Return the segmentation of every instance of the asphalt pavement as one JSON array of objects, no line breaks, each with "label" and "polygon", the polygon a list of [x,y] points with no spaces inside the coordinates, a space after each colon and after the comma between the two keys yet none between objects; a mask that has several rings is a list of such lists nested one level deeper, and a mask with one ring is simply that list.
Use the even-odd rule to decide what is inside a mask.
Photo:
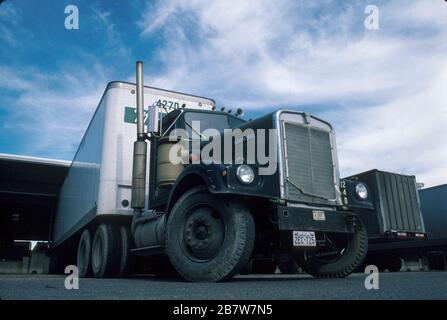
[{"label": "asphalt pavement", "polygon": [[189,283],[177,278],[161,278],[149,275],[143,276],[135,276],[124,279],[79,279],[79,289],[66,289],[64,285],[65,275],[0,275],[0,299],[139,299],[228,299],[233,300],[256,299],[266,300],[285,299],[419,299],[447,299],[447,272],[402,272],[394,273],[384,272],[379,275],[379,289],[365,289],[365,282],[366,275],[358,273],[343,279],[316,279],[306,275],[258,275],[238,276],[230,281],[222,283]]}]

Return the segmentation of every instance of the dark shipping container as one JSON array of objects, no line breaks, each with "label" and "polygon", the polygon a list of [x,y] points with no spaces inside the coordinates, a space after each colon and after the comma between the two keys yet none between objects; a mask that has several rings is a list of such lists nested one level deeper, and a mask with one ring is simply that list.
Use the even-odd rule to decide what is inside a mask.
[{"label": "dark shipping container", "polygon": [[427,238],[422,240],[411,240],[401,241],[391,240],[373,241],[369,246],[369,252],[365,264],[373,264],[379,266],[379,269],[387,269],[391,271],[397,271],[401,269],[403,261],[407,262],[412,261],[414,266],[419,266],[419,270],[436,270],[447,270],[447,184],[442,185],[420,190],[419,191],[420,204]]},{"label": "dark shipping container", "polygon": [[414,238],[424,238],[425,229],[420,206],[419,196],[417,190],[415,177],[381,171],[375,169],[345,178],[365,183],[370,193],[369,197],[373,202],[374,210],[362,209],[353,209],[363,220],[367,228],[370,240],[378,239],[401,238],[405,239]]}]

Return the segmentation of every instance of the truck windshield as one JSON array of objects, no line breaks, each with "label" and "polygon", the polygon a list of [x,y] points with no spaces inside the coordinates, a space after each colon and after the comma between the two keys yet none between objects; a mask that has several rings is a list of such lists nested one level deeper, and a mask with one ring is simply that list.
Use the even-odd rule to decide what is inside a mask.
[{"label": "truck windshield", "polygon": [[239,119],[230,115],[223,114],[219,113],[191,112],[186,112],[185,117],[186,126],[187,132],[191,135],[192,126],[194,121],[200,121],[200,133],[207,129],[215,129],[222,133],[224,129],[230,129],[238,126],[246,122],[242,119]]}]

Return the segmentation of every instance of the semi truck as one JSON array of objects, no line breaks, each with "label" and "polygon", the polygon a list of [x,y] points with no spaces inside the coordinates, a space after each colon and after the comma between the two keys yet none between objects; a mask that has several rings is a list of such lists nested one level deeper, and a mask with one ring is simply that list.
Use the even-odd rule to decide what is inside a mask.
[{"label": "semi truck", "polygon": [[[281,109],[253,120],[245,121],[240,112],[232,113],[216,109],[214,100],[143,86],[142,62],[136,62],[136,85],[115,81],[108,85],[76,154],[61,190],[52,232],[52,253],[55,269],[71,262],[76,264],[82,277],[114,277],[128,274],[136,257],[142,258],[155,273],[172,269],[188,281],[222,281],[260,265],[273,265],[282,255],[289,257],[306,272],[316,277],[333,278],[347,276],[362,264],[368,250],[368,224],[380,218],[377,214],[369,220],[360,216],[375,211],[368,184],[354,179],[340,179],[335,134],[331,124],[308,113]],[[414,226],[401,230],[385,224],[383,232],[408,232],[410,237],[425,236],[424,230]]]}]

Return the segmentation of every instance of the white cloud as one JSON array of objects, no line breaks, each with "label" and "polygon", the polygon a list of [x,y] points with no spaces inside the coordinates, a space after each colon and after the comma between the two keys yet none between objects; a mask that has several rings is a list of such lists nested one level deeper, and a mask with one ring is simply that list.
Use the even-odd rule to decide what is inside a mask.
[{"label": "white cloud", "polygon": [[[331,121],[337,129],[341,170],[345,175],[375,168],[417,175],[418,179],[431,185],[447,182],[446,127],[446,37],[447,23],[445,2],[437,1],[428,6],[425,1],[376,1],[380,11],[380,30],[368,31],[363,28],[364,6],[370,3],[326,1],[321,2],[273,1],[268,0],[242,1],[217,0],[212,2],[195,0],[187,1],[174,0],[148,4],[137,24],[142,32],[139,41],[152,43],[156,37],[158,51],[157,60],[162,63],[163,74],[146,74],[145,81],[155,86],[209,96],[226,106],[239,106],[254,109],[270,106],[297,106],[301,104],[334,105],[334,110],[327,109],[320,115]],[[87,125],[112,70],[97,63],[87,71],[75,65],[51,74],[42,74],[33,68],[13,69],[4,62],[0,67],[0,89],[16,91],[17,99],[11,100],[12,116],[4,125],[12,126],[29,140],[23,152],[70,159]],[[105,32],[110,53],[128,60],[130,55],[124,44],[121,33],[114,25],[111,13],[95,10],[98,32]],[[13,47],[17,42],[11,29],[10,25],[0,30],[0,37]],[[21,18],[11,7],[4,11],[6,1],[0,8],[0,22],[5,22],[5,16],[13,17],[11,24]],[[84,60],[96,61],[94,56]]]},{"label": "white cloud", "polygon": [[20,24],[20,18],[17,12],[12,3],[6,2],[0,5],[0,39],[12,47],[16,47],[19,43],[13,33],[10,29],[13,27],[17,30],[17,29],[21,29]]},{"label": "white cloud", "polygon": [[[53,158],[72,159],[104,90],[112,70],[109,65],[103,65],[102,60],[115,61],[111,58],[129,59],[129,51],[123,43],[121,38],[121,34],[112,22],[108,11],[102,11],[93,8],[92,19],[95,31],[106,37],[107,57],[100,57],[93,55],[92,51],[81,47],[77,49],[78,61],[68,60],[63,59],[58,70],[49,72],[38,66],[40,61],[28,61],[17,68],[13,68],[7,61],[2,61],[0,65],[0,90],[9,93],[2,96],[0,108],[7,109],[8,117],[0,118],[0,127],[6,132],[15,134],[21,146],[21,153],[27,155],[33,155]],[[23,19],[19,12],[9,0],[0,6],[0,39],[6,40],[5,49],[15,48],[24,34],[28,34],[32,31],[23,28],[20,23]],[[56,60],[53,65],[57,65]]]},{"label": "white cloud", "polygon": [[5,20],[9,20],[14,23],[16,23],[17,18],[18,20],[18,15],[15,8],[13,7],[12,3],[8,2],[4,2],[6,3],[2,3],[0,7],[0,19]]},{"label": "white cloud", "polygon": [[24,77],[18,75],[17,70],[12,69],[9,67],[0,65],[0,88],[5,88],[19,90],[26,90],[32,87],[34,85],[33,84],[28,78]]},{"label": "white cloud", "polygon": [[128,60],[131,55],[130,50],[124,43],[122,38],[122,34],[121,30],[117,29],[111,17],[111,11],[104,11],[93,7],[93,16],[94,20],[98,23],[99,32],[104,32],[105,36],[107,40],[107,51],[106,56],[117,57]]},{"label": "white cloud", "polygon": [[15,91],[16,99],[10,99],[8,106],[10,116],[3,118],[0,124],[4,130],[13,130],[23,142],[22,154],[66,159],[71,160],[100,98],[106,81],[100,77],[100,66],[96,66],[97,74],[78,68],[75,75],[66,70],[53,74],[44,75],[34,72],[30,69],[23,69],[19,73],[7,66],[0,66],[0,88]]},{"label": "white cloud", "polygon": [[163,34],[164,45],[159,52],[159,56],[167,70],[162,76],[146,76],[153,85],[211,96],[224,105],[241,105],[247,108],[261,108],[267,106],[314,104],[334,105],[337,110],[328,110],[323,114],[335,124],[338,134],[341,169],[346,174],[377,168],[415,175],[429,186],[447,182],[446,147],[444,140],[447,135],[445,89],[447,85],[445,64],[447,53],[446,35],[447,25],[445,2],[411,1],[378,2],[380,13],[380,29],[371,31],[363,28],[364,8],[367,4],[327,1],[323,3],[284,1],[184,1],[174,0],[148,6],[139,23],[142,38],[149,42],[152,36]]},{"label": "white cloud", "polygon": [[344,175],[353,174],[373,168],[408,174],[416,174],[419,181],[423,182],[430,186],[447,182],[447,131],[446,127],[447,119],[447,94],[445,89],[447,82],[447,64],[439,66],[440,72],[438,76],[432,79],[427,88],[417,91],[382,104],[363,108],[352,108],[328,115],[338,125],[338,143],[340,160]]}]

